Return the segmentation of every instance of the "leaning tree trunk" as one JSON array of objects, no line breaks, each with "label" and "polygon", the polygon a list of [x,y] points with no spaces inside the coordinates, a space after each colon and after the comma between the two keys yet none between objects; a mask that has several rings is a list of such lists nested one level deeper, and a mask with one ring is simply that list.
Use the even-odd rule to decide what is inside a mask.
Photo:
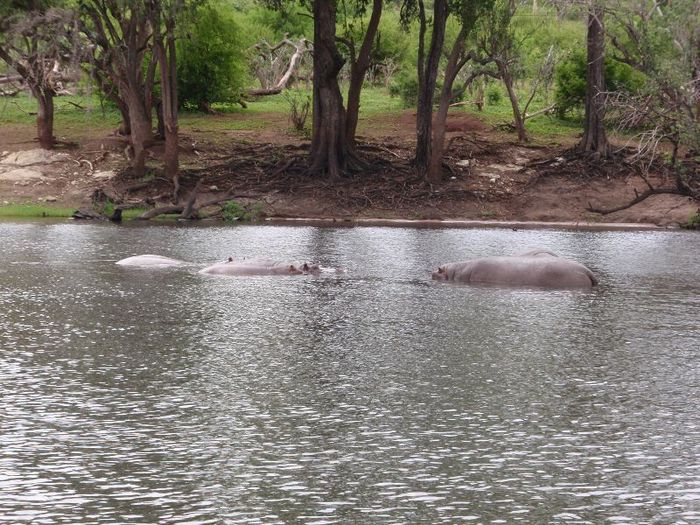
[{"label": "leaning tree trunk", "polygon": [[338,81],[338,75],[345,61],[336,48],[336,12],[333,0],[315,0],[313,4],[314,24],[313,97],[313,126],[311,147],[309,157],[310,171],[318,173],[327,173],[331,180],[339,178],[342,172],[346,170],[349,154],[346,138],[345,111]]},{"label": "leaning tree trunk", "polygon": [[432,135],[432,142],[430,154],[430,165],[427,175],[427,179],[432,182],[439,182],[442,177],[442,159],[444,151],[444,140],[446,129],[446,122],[452,94],[452,88],[457,75],[466,62],[463,58],[465,43],[467,33],[463,26],[457,37],[449,56],[444,75],[444,82],[441,93],[438,110],[433,124]]},{"label": "leaning tree trunk", "polygon": [[525,128],[525,122],[519,106],[519,102],[515,90],[512,76],[507,64],[498,59],[497,64],[501,78],[506,88],[511,105],[514,119],[514,125],[518,134],[518,141],[522,143],[527,142],[527,136]]},{"label": "leaning tree trunk", "polygon": [[417,109],[416,126],[417,135],[416,152],[414,163],[418,170],[427,175],[431,157],[432,119],[432,111],[434,92],[436,84],[440,59],[444,42],[446,21],[448,15],[447,0],[435,0],[432,33],[430,47],[426,63],[423,51],[423,42],[426,29],[425,15],[422,1],[419,2],[421,15],[421,40],[419,44],[418,76],[419,88]]},{"label": "leaning tree trunk", "polygon": [[383,0],[374,0],[372,12],[363,41],[358,55],[351,65],[346,118],[346,134],[348,143],[352,145],[354,143],[359,115],[360,99],[361,92],[367,70],[370,64],[370,57],[373,43],[376,36],[381,16],[383,4]]},{"label": "leaning tree trunk", "polygon": [[584,130],[583,136],[577,148],[581,153],[593,155],[598,158],[606,158],[609,154],[609,146],[604,125],[605,108],[603,94],[605,90],[604,71],[605,45],[605,37],[603,23],[603,10],[600,0],[593,0],[589,8],[589,15],[587,37],[587,76]]}]

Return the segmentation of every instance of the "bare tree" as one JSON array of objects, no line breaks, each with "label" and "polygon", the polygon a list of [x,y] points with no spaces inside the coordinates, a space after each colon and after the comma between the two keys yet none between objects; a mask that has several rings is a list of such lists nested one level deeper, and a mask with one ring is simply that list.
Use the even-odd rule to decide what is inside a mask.
[{"label": "bare tree", "polygon": [[246,93],[251,96],[259,96],[279,94],[283,91],[300,67],[305,57],[311,53],[312,45],[305,37],[295,41],[286,36],[274,46],[263,40],[254,46],[255,53],[252,66],[261,85],[260,89],[251,89]]}]

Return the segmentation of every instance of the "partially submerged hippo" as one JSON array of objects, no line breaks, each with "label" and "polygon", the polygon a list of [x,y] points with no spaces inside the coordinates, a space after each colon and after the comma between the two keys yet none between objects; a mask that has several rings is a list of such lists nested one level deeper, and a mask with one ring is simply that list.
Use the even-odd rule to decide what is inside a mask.
[{"label": "partially submerged hippo", "polygon": [[117,265],[138,267],[145,268],[160,268],[180,266],[184,264],[184,261],[179,260],[157,255],[146,254],[129,257],[116,262]]},{"label": "partially submerged hippo", "polygon": [[304,263],[299,265],[287,262],[280,262],[268,260],[253,259],[247,260],[234,260],[231,257],[227,262],[215,264],[198,271],[203,274],[220,275],[244,276],[267,275],[290,275],[317,274],[321,272],[320,266],[313,264]]},{"label": "partially submerged hippo", "polygon": [[589,269],[580,263],[556,256],[551,252],[544,250],[534,250],[513,256],[498,256],[474,259],[463,262],[451,263],[440,266],[437,271],[432,274],[433,279],[471,283],[518,286],[527,286],[551,288],[579,288],[588,289],[597,284],[597,279]]}]

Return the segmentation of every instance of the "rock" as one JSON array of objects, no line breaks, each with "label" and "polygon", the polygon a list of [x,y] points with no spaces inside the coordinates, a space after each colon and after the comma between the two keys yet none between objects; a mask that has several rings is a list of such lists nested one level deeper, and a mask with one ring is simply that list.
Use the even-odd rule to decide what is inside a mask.
[{"label": "rock", "polygon": [[48,196],[44,199],[46,203],[51,202],[55,202],[59,199],[57,197],[53,196]]},{"label": "rock", "polygon": [[27,182],[31,180],[40,180],[44,177],[40,172],[32,169],[26,168],[18,168],[3,172],[5,173],[0,172],[0,181],[15,182]]},{"label": "rock", "polygon": [[116,173],[112,170],[107,170],[105,171],[100,171],[96,172],[91,176],[94,178],[100,180],[108,180],[114,177]]},{"label": "rock", "polygon": [[20,151],[11,153],[6,157],[0,160],[0,164],[6,165],[23,166],[28,166],[38,164],[47,164],[69,160],[70,156],[64,153],[55,153],[47,150],[39,149]]},{"label": "rock", "polygon": [[465,160],[460,160],[456,162],[456,165],[463,167],[469,167],[471,162],[470,159],[463,159]]}]

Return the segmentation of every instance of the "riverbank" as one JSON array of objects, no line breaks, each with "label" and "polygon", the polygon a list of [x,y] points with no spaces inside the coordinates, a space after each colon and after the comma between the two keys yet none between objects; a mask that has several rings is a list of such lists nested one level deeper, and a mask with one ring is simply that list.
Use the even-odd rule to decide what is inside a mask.
[{"label": "riverbank", "polygon": [[[235,218],[237,211],[255,219],[285,219],[301,217],[334,221],[401,220],[462,221],[489,224],[542,224],[604,225],[634,224],[679,228],[698,213],[699,203],[682,195],[656,194],[633,206],[608,213],[598,213],[622,207],[651,186],[673,188],[674,180],[668,173],[652,172],[642,179],[635,166],[627,162],[591,165],[566,158],[565,151],[577,140],[575,136],[541,137],[526,145],[516,143],[510,134],[496,131],[474,115],[461,111],[449,116],[444,181],[428,185],[412,168],[414,113],[410,110],[370,116],[362,120],[359,152],[367,163],[366,171],[332,182],[304,173],[304,160],[309,144],[298,134],[288,130],[284,114],[259,115],[260,129],[241,129],[239,114],[216,115],[183,129],[180,153],[184,196],[197,190],[196,203],[219,200],[237,203],[228,212],[219,205],[200,208],[199,217]],[[160,173],[162,143],[151,147],[147,177],[135,178],[127,170],[124,139],[98,127],[74,136],[53,153],[37,150],[33,144],[34,128],[27,124],[6,124],[0,133],[0,206],[33,205],[39,217],[49,209],[95,209],[106,213],[118,206],[130,209],[129,216],[136,216],[147,209],[170,204],[171,185]]]}]

